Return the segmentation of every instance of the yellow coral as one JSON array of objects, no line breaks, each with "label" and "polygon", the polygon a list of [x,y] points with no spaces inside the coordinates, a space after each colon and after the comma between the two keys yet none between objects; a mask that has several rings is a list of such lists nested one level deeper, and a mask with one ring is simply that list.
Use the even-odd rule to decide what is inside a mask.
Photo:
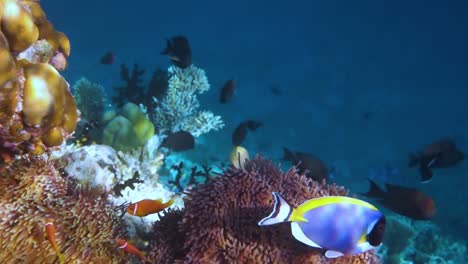
[{"label": "yellow coral", "polygon": [[79,115],[76,105],[68,84],[59,72],[67,66],[66,60],[70,53],[70,42],[64,33],[55,30],[53,26],[48,20],[38,1],[0,0],[0,121],[2,125],[0,132],[0,144],[4,145],[15,146],[15,151],[22,153],[30,153],[39,154],[48,148],[59,145],[74,132]]}]

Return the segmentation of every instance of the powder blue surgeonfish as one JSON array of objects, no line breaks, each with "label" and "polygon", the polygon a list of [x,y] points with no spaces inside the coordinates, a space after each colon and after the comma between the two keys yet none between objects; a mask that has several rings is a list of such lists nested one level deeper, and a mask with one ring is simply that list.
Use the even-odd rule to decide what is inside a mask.
[{"label": "powder blue surgeonfish", "polygon": [[275,202],[273,212],[257,224],[261,226],[271,225],[286,222],[291,222],[292,234],[299,241],[312,247],[326,249],[325,256],[328,258],[336,258],[345,255],[352,255],[361,253],[377,247],[382,244],[385,227],[385,216],[374,206],[364,201],[350,197],[340,196],[328,196],[307,200],[296,208],[291,207],[280,194],[273,192]]}]

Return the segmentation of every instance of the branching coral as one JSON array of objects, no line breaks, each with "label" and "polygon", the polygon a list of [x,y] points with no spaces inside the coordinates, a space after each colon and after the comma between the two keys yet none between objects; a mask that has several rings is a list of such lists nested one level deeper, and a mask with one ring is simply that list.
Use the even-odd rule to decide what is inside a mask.
[{"label": "branching coral", "polygon": [[38,154],[48,147],[60,145],[75,130],[79,115],[75,102],[70,92],[69,85],[58,71],[65,68],[67,58],[70,54],[70,44],[68,39],[63,33],[56,31],[52,25],[47,19],[38,1],[1,0],[0,5],[0,22],[1,26],[0,37],[0,144],[1,148],[11,148],[20,153],[27,153]]},{"label": "branching coral", "polygon": [[55,236],[59,250],[64,255],[66,263],[125,263],[129,261],[123,256],[119,255],[114,242],[115,238],[124,236],[124,225],[121,219],[121,210],[108,201],[108,194],[100,188],[81,186],[72,181],[61,176],[50,161],[40,158],[16,160],[0,174],[0,189],[9,191],[0,191],[0,228],[0,263],[56,263],[57,255],[46,235],[45,229],[46,219],[53,219],[56,231]]},{"label": "branching coral", "polygon": [[[206,184],[195,186],[185,199],[185,208],[182,214],[170,214],[171,222],[177,221],[178,225],[168,225],[163,216],[161,223],[155,223],[155,229],[157,236],[152,244],[151,260],[160,263],[294,263],[379,263],[378,257],[371,251],[358,255],[341,257],[336,259],[326,259],[321,250],[309,247],[295,240],[291,234],[290,225],[286,224],[268,228],[262,228],[257,225],[258,221],[270,213],[274,202],[270,192],[275,191],[282,193],[293,206],[297,206],[307,199],[329,195],[347,195],[348,193],[344,188],[339,186],[322,184],[309,179],[304,175],[298,174],[295,167],[284,173],[269,161],[257,157],[251,161],[246,162],[245,169],[236,169],[232,167],[226,170],[223,175],[213,179]],[[164,248],[163,252],[158,250]]]},{"label": "branching coral", "polygon": [[100,84],[94,83],[83,77],[82,76],[73,86],[73,94],[75,98],[77,106],[81,113],[81,115],[86,121],[90,122],[95,121],[100,122],[104,114],[105,102],[106,95],[105,94],[104,89]]},{"label": "branching coral", "polygon": [[212,130],[219,130],[225,126],[220,116],[216,116],[210,112],[206,111],[198,111],[200,105],[196,94],[201,94],[209,90],[210,86],[204,70],[203,70],[192,65],[187,68],[183,69],[173,66],[169,67],[169,87],[166,95],[158,107],[154,109],[153,121],[159,129],[175,132],[181,130],[188,131],[197,137]]}]

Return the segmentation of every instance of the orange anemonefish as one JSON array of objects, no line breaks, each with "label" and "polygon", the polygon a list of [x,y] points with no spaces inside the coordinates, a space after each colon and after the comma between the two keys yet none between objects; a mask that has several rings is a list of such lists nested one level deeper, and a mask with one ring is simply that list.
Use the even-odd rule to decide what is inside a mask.
[{"label": "orange anemonefish", "polygon": [[385,217],[376,207],[364,201],[349,197],[341,196],[327,196],[311,199],[304,202],[296,208],[293,208],[279,193],[273,192],[274,200],[274,208],[270,215],[261,220],[257,225],[264,226],[287,222],[291,222],[291,227],[292,235],[299,241],[312,247],[324,249],[326,258],[336,258],[345,255],[352,255],[361,253],[377,247],[382,244],[385,227]]},{"label": "orange anemonefish", "polygon": [[174,201],[172,197],[168,202],[164,203],[163,204],[162,199],[153,200],[149,199],[145,199],[135,203],[130,204],[127,209],[128,214],[141,217],[160,212],[172,205]]},{"label": "orange anemonefish", "polygon": [[45,227],[48,238],[52,246],[56,253],[60,263],[64,263],[64,257],[60,252],[58,248],[58,246],[55,239],[55,227],[53,223],[53,219],[47,217]]},{"label": "orange anemonefish", "polygon": [[142,262],[146,261],[145,257],[143,252],[142,252],[130,243],[123,239],[116,239],[116,242],[119,247],[119,249],[121,249],[124,251],[137,256],[139,257]]}]

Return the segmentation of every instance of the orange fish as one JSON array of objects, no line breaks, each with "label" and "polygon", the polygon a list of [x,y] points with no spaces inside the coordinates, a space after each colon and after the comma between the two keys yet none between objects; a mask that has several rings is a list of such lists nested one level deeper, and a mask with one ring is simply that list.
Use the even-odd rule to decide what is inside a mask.
[{"label": "orange fish", "polygon": [[53,221],[53,219],[47,217],[45,227],[48,238],[50,242],[58,257],[60,263],[64,263],[64,257],[60,252],[58,248],[58,246],[55,239],[55,227]]},{"label": "orange fish", "polygon": [[173,204],[174,200],[171,198],[168,202],[164,203],[163,204],[162,199],[153,200],[147,199],[142,200],[138,202],[130,204],[127,209],[127,213],[131,215],[133,215],[141,217],[160,212],[167,208]]},{"label": "orange fish", "polygon": [[124,250],[124,251],[137,256],[139,257],[141,261],[145,262],[146,261],[145,258],[144,253],[139,250],[134,246],[125,240],[123,239],[117,239],[116,241],[119,248],[120,249]]}]

